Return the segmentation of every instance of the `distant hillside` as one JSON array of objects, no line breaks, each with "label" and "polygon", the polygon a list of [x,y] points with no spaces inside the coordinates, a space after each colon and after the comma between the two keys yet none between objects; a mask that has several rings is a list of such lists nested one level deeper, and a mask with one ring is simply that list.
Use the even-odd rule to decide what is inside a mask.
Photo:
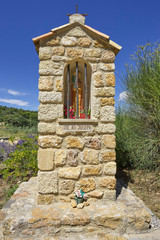
[{"label": "distant hillside", "polygon": [[37,127],[38,121],[38,112],[36,111],[32,111],[20,109],[14,108],[12,107],[0,106],[0,123],[5,123],[5,125],[9,125],[15,127],[27,127],[31,128],[32,127]]}]

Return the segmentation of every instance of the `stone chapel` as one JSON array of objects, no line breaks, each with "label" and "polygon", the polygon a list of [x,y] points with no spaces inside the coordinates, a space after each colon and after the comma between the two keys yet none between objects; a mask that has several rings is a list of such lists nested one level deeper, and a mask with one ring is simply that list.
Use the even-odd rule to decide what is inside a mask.
[{"label": "stone chapel", "polygon": [[39,170],[38,177],[38,202],[41,204],[48,204],[60,201],[70,201],[75,191],[81,189],[86,193],[90,199],[100,199],[103,201],[114,201],[116,196],[115,190],[116,182],[115,176],[116,172],[116,159],[115,148],[116,144],[115,133],[115,109],[114,105],[115,85],[115,76],[114,72],[115,68],[115,57],[122,47],[112,41],[109,36],[96,30],[85,24],[85,15],[77,13],[69,16],[69,23],[53,29],[48,33],[32,39],[40,60],[39,69],[39,107],[38,116],[39,122],[38,127],[39,137],[38,166]]}]

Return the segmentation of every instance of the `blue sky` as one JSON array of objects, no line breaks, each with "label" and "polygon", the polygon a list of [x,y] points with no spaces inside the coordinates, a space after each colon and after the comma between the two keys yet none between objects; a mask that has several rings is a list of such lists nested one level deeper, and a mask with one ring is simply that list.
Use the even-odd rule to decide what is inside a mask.
[{"label": "blue sky", "polygon": [[39,77],[38,70],[39,60],[32,39],[33,38],[48,32],[53,28],[60,26],[69,22],[67,13],[75,13],[75,7],[77,3],[79,8],[79,13],[88,13],[86,20],[86,24],[110,36],[111,40],[122,46],[122,49],[116,57],[116,94],[115,99],[118,104],[120,94],[124,90],[121,85],[121,75],[125,73],[125,64],[130,62],[130,55],[136,51],[138,45],[144,45],[147,41],[154,42],[160,41],[160,0],[154,0],[150,1],[144,0],[116,0],[112,1],[102,0],[96,1],[92,0],[44,0],[13,0],[0,1],[0,105],[20,108],[32,110],[37,110],[39,105],[38,98],[38,81]]}]

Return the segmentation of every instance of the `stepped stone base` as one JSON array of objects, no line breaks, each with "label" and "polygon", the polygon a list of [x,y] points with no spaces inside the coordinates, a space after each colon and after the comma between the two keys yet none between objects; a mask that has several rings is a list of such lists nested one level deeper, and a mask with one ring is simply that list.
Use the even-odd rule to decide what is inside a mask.
[{"label": "stepped stone base", "polygon": [[15,193],[0,212],[1,228],[1,232],[0,239],[7,240],[22,240],[26,239],[33,240],[59,240],[68,239],[70,240],[75,239],[77,240],[82,239],[103,240],[101,239],[116,240],[132,239],[128,236],[132,234],[149,231],[151,220],[151,213],[145,206],[141,200],[135,196],[131,190],[123,188],[119,184],[117,192],[119,195],[116,201],[112,202],[102,202],[102,200],[95,200],[91,198],[87,200],[90,205],[86,206],[82,209],[74,208],[71,206],[71,202],[63,202],[63,200],[49,205],[43,205],[37,204],[37,178],[31,178],[29,181],[21,184]]}]

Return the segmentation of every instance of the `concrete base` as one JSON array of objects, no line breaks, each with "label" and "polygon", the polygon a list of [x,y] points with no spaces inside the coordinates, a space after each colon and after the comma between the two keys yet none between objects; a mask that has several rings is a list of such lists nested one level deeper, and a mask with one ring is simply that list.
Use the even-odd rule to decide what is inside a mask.
[{"label": "concrete base", "polygon": [[[47,205],[43,205],[37,204],[37,178],[31,178],[29,181],[21,184],[15,193],[3,208],[0,213],[1,226],[1,232],[0,239],[5,240],[22,240],[26,239],[33,240],[61,240],[66,239],[73,240],[85,239],[100,240],[104,239],[113,240],[123,240],[128,239],[132,240],[145,239],[152,239],[156,240],[160,239],[160,232],[155,234],[152,227],[152,218],[155,218],[149,209],[147,209],[142,201],[134,195],[132,191],[122,186],[119,180],[117,183],[117,200],[113,202],[102,202],[102,200],[94,199],[90,199],[87,201],[91,204],[82,209],[74,208],[73,209],[70,202],[60,202]],[[147,236],[151,234],[149,238],[143,238],[147,232]],[[137,234],[139,233],[144,233],[141,235]],[[153,233],[155,238],[152,238]]]}]

